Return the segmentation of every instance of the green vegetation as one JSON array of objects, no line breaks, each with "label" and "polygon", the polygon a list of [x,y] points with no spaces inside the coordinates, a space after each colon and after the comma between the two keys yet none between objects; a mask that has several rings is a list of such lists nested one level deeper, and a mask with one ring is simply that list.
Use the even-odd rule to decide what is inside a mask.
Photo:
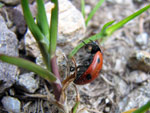
[{"label": "green vegetation", "polygon": [[[37,9],[38,13],[36,18],[37,22],[35,22],[32,16],[30,9],[29,10],[28,0],[21,0],[22,10],[23,8],[24,17],[28,26],[28,27],[33,35],[38,45],[42,55],[43,60],[46,66],[46,69],[36,64],[21,58],[17,58],[12,56],[8,56],[3,54],[0,54],[0,60],[26,69],[36,73],[37,74],[49,82],[53,84],[53,89],[55,98],[58,104],[59,101],[63,105],[63,103],[60,99],[62,92],[62,84],[60,79],[61,79],[56,61],[57,61],[55,53],[57,44],[58,21],[58,0],[51,0],[55,5],[56,6],[52,9],[51,16],[51,22],[49,27],[48,22],[46,15],[44,4],[43,0],[36,0],[37,2]],[[101,40],[101,43],[104,43],[107,38],[114,32],[122,27],[128,22],[138,16],[145,11],[150,8],[150,5],[147,5],[147,6],[132,14],[119,22],[118,22],[114,24],[115,21],[112,21],[105,24],[102,29],[99,33],[84,40],[85,43],[89,43],[92,39],[94,41],[97,40]],[[105,0],[100,0],[97,4],[93,9],[85,21],[85,24],[88,25],[88,23],[91,19],[95,13]],[[72,58],[77,52],[84,44],[80,43],[77,47],[72,50],[69,55],[69,58]],[[143,109],[147,110],[150,106],[150,105],[149,101],[147,104],[134,112],[135,113],[140,113],[144,111]],[[73,113],[77,113],[76,112],[80,102],[78,100],[75,105],[72,110],[73,110]],[[85,4],[84,0],[82,0],[82,13],[84,18],[85,16],[85,12],[84,10]]]}]

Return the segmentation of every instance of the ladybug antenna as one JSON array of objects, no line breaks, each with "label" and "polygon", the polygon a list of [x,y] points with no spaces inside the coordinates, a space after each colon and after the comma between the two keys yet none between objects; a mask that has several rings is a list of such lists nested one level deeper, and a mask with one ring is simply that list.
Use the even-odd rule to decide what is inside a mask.
[{"label": "ladybug antenna", "polygon": [[86,41],[81,40],[84,45],[88,45],[84,42]]},{"label": "ladybug antenna", "polygon": [[93,44],[94,42],[94,41],[90,39],[89,39]]},{"label": "ladybug antenna", "polygon": [[90,42],[97,45],[98,44],[94,41],[90,39],[88,40],[92,41]]}]

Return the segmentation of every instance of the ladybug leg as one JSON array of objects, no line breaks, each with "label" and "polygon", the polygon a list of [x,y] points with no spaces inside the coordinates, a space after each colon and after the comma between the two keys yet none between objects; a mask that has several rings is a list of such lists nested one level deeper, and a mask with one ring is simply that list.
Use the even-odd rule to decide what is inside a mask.
[{"label": "ladybug leg", "polygon": [[[77,73],[77,69],[76,62],[74,58],[72,58],[72,60],[75,66],[75,68],[73,66],[72,69],[73,71],[75,69],[75,72],[69,76],[68,75],[66,79],[62,81],[63,86],[65,86],[67,84],[69,83],[67,82],[71,83],[69,81],[71,80],[72,82],[74,78],[75,79]],[[67,86],[68,86],[69,85],[67,85]]]},{"label": "ladybug leg", "polygon": [[90,40],[92,44],[96,44],[93,40],[89,39]]},{"label": "ladybug leg", "polygon": [[81,40],[84,45],[88,45],[82,40]]}]

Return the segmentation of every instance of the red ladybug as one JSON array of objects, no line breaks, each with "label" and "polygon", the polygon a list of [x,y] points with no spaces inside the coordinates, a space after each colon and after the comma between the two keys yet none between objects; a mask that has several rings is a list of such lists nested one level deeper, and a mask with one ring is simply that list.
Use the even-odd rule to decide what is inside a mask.
[{"label": "red ladybug", "polygon": [[85,44],[85,51],[86,49],[87,53],[90,53],[90,57],[86,59],[83,61],[83,65],[79,65],[77,68],[77,73],[76,77],[74,81],[75,84],[79,85],[83,85],[89,83],[98,77],[98,76],[103,64],[103,56],[99,47],[95,42],[92,42],[88,44]]}]

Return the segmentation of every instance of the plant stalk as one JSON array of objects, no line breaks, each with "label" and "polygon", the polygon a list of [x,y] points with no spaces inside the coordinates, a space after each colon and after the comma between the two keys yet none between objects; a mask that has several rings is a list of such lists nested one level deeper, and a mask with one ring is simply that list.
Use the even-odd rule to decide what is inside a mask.
[{"label": "plant stalk", "polygon": [[[60,75],[58,69],[59,71],[57,63],[56,55],[52,58],[51,59],[51,63],[50,61],[51,65],[51,70],[54,75],[61,81]],[[52,84],[54,91],[55,98],[58,102],[59,101],[62,89],[62,88],[61,84],[55,83]]]}]

